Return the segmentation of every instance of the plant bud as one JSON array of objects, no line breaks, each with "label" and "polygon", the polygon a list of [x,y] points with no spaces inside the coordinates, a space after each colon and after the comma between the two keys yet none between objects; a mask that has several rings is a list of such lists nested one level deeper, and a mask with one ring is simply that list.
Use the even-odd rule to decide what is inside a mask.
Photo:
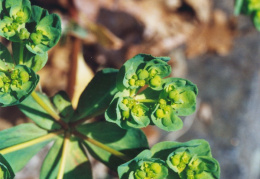
[{"label": "plant bud", "polygon": [[155,77],[150,80],[150,83],[151,87],[159,87],[161,84],[161,77],[157,75]]},{"label": "plant bud", "polygon": [[175,166],[179,165],[181,156],[180,154],[175,154],[175,155],[171,157],[171,161],[174,166]]},{"label": "plant bud", "polygon": [[23,40],[28,39],[30,35],[30,34],[27,30],[26,28],[22,28],[19,33],[20,34],[18,34],[20,39]]},{"label": "plant bud", "polygon": [[26,71],[21,71],[19,75],[20,75],[20,78],[22,81],[24,83],[28,81],[29,81],[30,76],[29,75]]},{"label": "plant bud", "polygon": [[162,168],[161,168],[160,164],[156,163],[152,163],[151,165],[151,169],[153,172],[157,174],[161,172]]},{"label": "plant bud", "polygon": [[133,79],[130,79],[129,82],[130,87],[131,86],[135,86],[135,81],[137,80]]},{"label": "plant bud", "polygon": [[152,68],[149,72],[149,76],[150,78],[154,77],[157,73],[157,70],[153,69]]},{"label": "plant bud", "polygon": [[147,70],[139,70],[137,74],[138,74],[138,78],[141,80],[144,80],[149,77],[149,74]]},{"label": "plant bud", "polygon": [[42,39],[42,35],[39,33],[32,33],[30,36],[30,38],[33,42],[36,46],[37,45],[41,43]]},{"label": "plant bud", "polygon": [[122,116],[127,119],[129,118],[130,114],[129,110],[125,110],[123,111],[122,112]]},{"label": "plant bud", "polygon": [[156,117],[160,119],[164,117],[165,115],[163,110],[161,109],[157,109],[155,113]]}]

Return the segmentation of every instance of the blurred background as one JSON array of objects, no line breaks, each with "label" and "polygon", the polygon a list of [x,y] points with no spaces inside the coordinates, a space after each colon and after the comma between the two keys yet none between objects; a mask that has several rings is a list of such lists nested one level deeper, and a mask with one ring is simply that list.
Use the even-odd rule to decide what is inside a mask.
[{"label": "blurred background", "polygon": [[[234,2],[225,0],[90,0],[31,0],[32,4],[41,6],[53,13],[58,13],[62,19],[63,35],[58,45],[50,51],[48,64],[39,72],[40,78],[39,90],[51,96],[60,90],[67,91],[75,107],[80,94],[96,72],[105,67],[119,68],[128,59],[139,53],[147,53],[156,56],[171,56],[172,76],[186,78],[197,84],[199,91],[197,110],[194,115],[184,118],[184,127],[181,131],[166,133],[155,127],[149,127],[144,130],[151,146],[160,141],[187,141],[193,139],[205,139],[210,143],[213,155],[221,165],[221,179],[260,179],[260,51],[260,36],[253,26],[250,18],[245,16],[233,17]],[[22,123],[31,122],[16,107],[0,108],[0,131]],[[16,179],[38,179],[42,159],[47,154],[48,146],[34,157],[24,169],[16,175]],[[93,160],[94,173],[95,179],[117,178],[103,165]],[[10,44],[4,39],[0,39],[0,41],[10,48]],[[102,115],[99,119],[103,119]]]}]

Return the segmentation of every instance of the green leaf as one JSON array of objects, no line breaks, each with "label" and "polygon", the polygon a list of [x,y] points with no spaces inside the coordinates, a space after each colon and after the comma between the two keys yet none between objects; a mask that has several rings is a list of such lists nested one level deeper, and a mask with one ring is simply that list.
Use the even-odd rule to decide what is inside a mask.
[{"label": "green leaf", "polygon": [[255,26],[258,31],[260,31],[260,8],[259,10],[253,13],[252,18]]},{"label": "green leaf", "polygon": [[11,71],[4,72],[0,72],[0,106],[4,107],[9,106],[16,105],[22,102],[26,97],[30,95],[35,88],[39,80],[39,76],[31,69],[23,65],[16,65],[14,69]]},{"label": "green leaf", "polygon": [[60,38],[61,34],[61,22],[60,17],[56,14],[51,14],[46,16],[39,21],[39,23],[37,23],[35,31],[32,33],[31,33],[30,37],[31,41],[30,42],[26,44],[27,49],[33,53],[36,54],[41,54],[48,51],[49,50],[54,46],[56,45]]},{"label": "green leaf", "polygon": [[15,175],[10,165],[2,155],[0,153],[0,178],[3,179],[13,179]]},{"label": "green leaf", "polygon": [[29,6],[25,6],[13,5],[15,6],[11,6],[10,11],[10,17],[12,17],[16,23],[21,24],[25,23],[29,20],[31,13],[31,7]]},{"label": "green leaf", "polygon": [[[36,72],[40,70],[44,67],[47,62],[48,58],[48,54],[49,53],[45,52],[42,54],[34,54],[30,52],[27,48],[24,48],[23,51],[23,65],[24,65],[32,69]],[[17,65],[19,62],[20,43],[17,43],[13,42],[12,44],[13,56],[14,59]]]},{"label": "green leaf", "polygon": [[[32,96],[30,96],[19,105],[18,106],[21,111],[27,116],[31,119],[39,126],[45,129],[50,130],[60,129],[62,127],[57,123],[56,123],[54,119],[35,101]],[[44,102],[48,107],[55,111],[55,110],[49,98],[45,95],[41,93],[37,92],[37,94]]]},{"label": "green leaf", "polygon": [[163,160],[166,160],[169,154],[178,149],[183,147],[189,149],[189,150],[192,154],[196,154],[198,156],[205,156],[212,157],[210,147],[207,141],[200,139],[195,139],[197,140],[193,140],[183,143],[179,142],[175,142],[167,141],[156,144],[151,148],[152,156],[154,158],[159,158]]},{"label": "green leaf", "polygon": [[176,115],[174,113],[172,109],[161,117],[157,117],[158,114],[156,113],[163,111],[163,110],[158,107],[160,107],[159,103],[155,108],[151,114],[151,118],[154,124],[158,127],[166,131],[174,131],[179,130],[183,127],[183,123],[181,119]]},{"label": "green leaf", "polygon": [[[96,123],[86,124],[77,127],[77,130],[88,137],[100,142],[109,147],[115,150],[119,151],[123,153],[127,156],[131,158],[135,157],[141,151],[148,148],[147,138],[141,130],[135,129],[124,130],[113,124],[105,122],[98,122]],[[114,170],[121,164],[125,162],[125,161],[113,155],[107,151],[92,144],[92,143],[85,141],[84,143],[92,156]]]},{"label": "green leaf", "polygon": [[198,158],[205,164],[205,168],[204,171],[213,175],[213,177],[217,179],[220,178],[220,168],[219,164],[217,160],[211,157],[203,156],[199,157]]},{"label": "green leaf", "polygon": [[6,159],[10,164],[14,171],[15,172],[16,172],[20,171],[33,156],[39,151],[48,143],[52,140],[53,140],[54,136],[45,140],[32,144],[22,149],[15,149],[14,151],[10,152],[6,152],[3,154],[4,149],[6,150],[12,148],[12,145],[13,146],[31,141],[34,139],[44,136],[48,134],[47,131],[42,129],[31,123],[27,124],[22,124],[12,128],[1,131],[0,132],[0,151]]},{"label": "green leaf", "polygon": [[2,11],[4,11],[3,8],[4,7],[3,2],[5,0],[0,0],[0,18],[1,20],[4,12]]},{"label": "green leaf", "polygon": [[[138,75],[139,70],[145,69],[147,70],[151,70],[153,66],[157,69],[159,73],[158,74],[161,78],[166,76],[169,75],[170,71],[170,67],[167,63],[167,61],[171,58],[167,57],[154,57],[150,55],[144,54],[138,54],[132,58],[125,62],[125,63],[120,69],[117,78],[117,87],[121,92],[125,89],[139,89],[141,85],[137,85],[136,81],[139,80],[143,79],[143,78]],[[146,79],[151,78],[149,77],[148,77],[144,79]],[[158,87],[154,87],[155,90]],[[161,70],[164,69],[164,71]],[[153,74],[152,77],[154,76]]]},{"label": "green leaf", "polygon": [[147,178],[160,179],[164,179],[166,178],[168,174],[168,170],[164,161],[159,159],[151,158],[151,153],[149,150],[145,150],[133,159],[126,163],[119,166],[118,168],[118,172],[120,179],[138,179]]},{"label": "green leaf", "polygon": [[[84,179],[86,178],[90,179],[92,178],[92,174],[91,167],[89,160],[86,153],[85,153],[84,149],[80,143],[72,138],[69,142],[66,157],[66,162],[64,174],[64,179],[73,179],[71,178]],[[63,138],[59,138],[52,147],[46,157],[44,161],[41,169],[40,178],[43,179],[47,178],[52,179],[58,178],[57,177],[59,170],[61,156],[63,144]]]},{"label": "green leaf", "polygon": [[5,0],[5,7],[6,9],[10,8],[14,6],[18,6],[21,7],[26,6],[30,7],[31,5],[30,1],[28,0]]},{"label": "green leaf", "polygon": [[36,24],[40,22],[42,18],[43,19],[45,16],[49,15],[48,11],[47,10],[42,8],[38,6],[33,5],[32,7],[31,5],[31,10],[32,12],[29,22],[35,22]]},{"label": "green leaf", "polygon": [[75,121],[84,118],[88,118],[91,116],[96,116],[103,113],[106,110],[114,95],[117,91],[116,86],[116,76],[118,72],[118,70],[114,69],[105,69],[103,70],[98,72],[91,81],[82,93],[80,97],[77,109],[78,116],[73,119]]},{"label": "green leaf", "polygon": [[62,119],[63,120],[66,122],[70,122],[68,121],[71,120],[71,118],[74,112],[74,110],[72,106],[71,102],[68,96],[65,91],[61,91],[56,94],[55,95],[52,99],[54,105],[59,112]]},{"label": "green leaf", "polygon": [[14,64],[12,63],[14,63],[10,53],[6,47],[1,43],[0,44],[0,71],[6,71],[11,69],[14,68]]},{"label": "green leaf", "polygon": [[243,7],[244,1],[245,0],[235,0],[234,13],[235,15],[239,15],[241,12]]}]

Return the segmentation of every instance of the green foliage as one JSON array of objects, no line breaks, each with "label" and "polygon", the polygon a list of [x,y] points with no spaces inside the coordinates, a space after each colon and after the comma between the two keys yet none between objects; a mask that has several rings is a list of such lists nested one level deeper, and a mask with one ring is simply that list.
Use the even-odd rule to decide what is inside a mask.
[{"label": "green foliage", "polygon": [[109,68],[98,72],[92,80],[85,89],[81,95],[79,101],[76,111],[77,113],[74,119],[72,120],[77,120],[81,118],[89,118],[89,117],[98,115],[104,113],[107,107],[107,104],[112,100],[113,96],[117,91],[116,87],[116,83],[115,83],[118,70],[114,69],[109,69]]},{"label": "green foliage", "polygon": [[241,14],[245,14],[250,16],[257,30],[260,30],[260,1],[256,0],[236,0],[234,10],[234,12],[236,15]]},{"label": "green foliage", "polygon": [[9,55],[6,51],[1,54],[0,55],[0,59],[7,59],[7,65],[5,65],[5,60],[2,60],[2,63],[0,63],[0,68],[2,69],[0,72],[0,106],[4,106],[3,107],[7,106],[16,105],[22,102],[25,98],[31,94],[31,93],[35,88],[39,80],[39,76],[35,74],[35,72],[31,69],[24,65],[18,65],[14,66],[9,63],[10,59]]},{"label": "green foliage", "polygon": [[[186,116],[192,114],[196,108],[196,97],[198,93],[197,87],[191,82],[187,80],[178,78],[163,78],[170,74],[171,70],[170,66],[166,63],[169,59],[166,57],[154,57],[150,55],[140,54],[127,61],[120,69],[117,78],[117,87],[119,91],[114,97],[110,105],[106,111],[105,116],[107,121],[115,123],[124,129],[133,128],[142,128],[147,126],[150,124],[155,125],[164,130],[169,131],[173,131],[181,129],[183,124],[179,116]],[[139,92],[141,86],[143,91]],[[147,88],[144,87],[147,84]]]},{"label": "green foliage", "polygon": [[[113,69],[104,69],[98,72],[82,93],[76,109],[74,109],[68,96],[64,91],[60,91],[51,98],[42,93],[34,91],[39,80],[39,76],[35,73],[44,67],[48,59],[47,51],[56,45],[61,35],[61,22],[59,16],[55,14],[49,14],[47,10],[37,6],[31,6],[30,0],[0,0],[0,35],[11,41],[13,54],[11,55],[5,46],[0,43],[0,107],[15,105],[35,123],[22,124],[6,130],[0,131],[0,179],[14,179],[14,172],[20,171],[32,157],[49,143],[53,143],[43,163],[39,178],[63,178],[67,179],[76,178],[93,178],[88,154],[115,171],[118,169],[119,177],[125,179],[162,179],[166,178],[173,179],[219,178],[220,171],[218,162],[211,155],[210,148],[207,142],[203,140],[193,140],[185,143],[171,142],[162,142],[155,145],[149,150],[147,139],[143,132],[139,129],[150,125],[155,125],[166,131],[173,131],[181,129],[183,124],[180,116],[186,116],[192,114],[196,108],[196,98],[198,91],[196,85],[186,79],[166,77],[171,74],[171,67],[166,63],[171,59],[167,57],[155,57],[145,54],[140,54],[127,61],[119,70]],[[107,121],[94,121],[89,119],[104,114]],[[257,13],[257,8],[250,6],[250,13]],[[256,17],[255,24],[259,23]]]},{"label": "green foliage", "polygon": [[[61,128],[61,126],[53,119],[51,115],[46,112],[41,105],[40,105],[34,100],[32,96],[30,96],[20,104],[18,106],[21,111],[32,120],[39,126],[44,129],[49,130],[56,130]],[[52,104],[50,99],[46,95],[39,93],[37,93],[39,98],[51,109],[54,111],[55,111],[54,105]]]},{"label": "green foliage", "polygon": [[[130,178],[134,179],[155,178],[161,179],[168,178],[193,179],[216,179],[220,178],[220,170],[218,162],[212,157],[209,145],[206,141],[202,140],[192,140],[186,143],[172,142],[162,142],[155,145],[150,150],[146,150],[142,152],[130,161],[118,167],[118,171],[120,179],[125,179]],[[151,175],[147,172],[146,167],[140,167],[144,163],[148,163],[150,167],[152,162],[157,166],[157,170],[161,171],[160,175],[153,176],[155,172],[150,173]],[[169,174],[165,171],[169,171]]]},{"label": "green foliage", "polygon": [[15,175],[11,167],[4,157],[0,154],[0,178],[3,179],[7,179],[14,178]]}]

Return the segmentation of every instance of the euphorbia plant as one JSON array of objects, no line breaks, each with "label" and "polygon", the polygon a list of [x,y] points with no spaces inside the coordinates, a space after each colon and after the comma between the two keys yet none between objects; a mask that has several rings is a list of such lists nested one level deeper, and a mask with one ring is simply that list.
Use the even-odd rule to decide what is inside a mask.
[{"label": "euphorbia plant", "polygon": [[[127,61],[120,70],[112,69],[105,69],[98,72],[82,93],[75,110],[72,106],[70,100],[65,92],[61,91],[51,98],[42,93],[33,91],[40,79],[36,72],[42,68],[47,62],[47,51],[57,43],[61,33],[61,24],[59,16],[50,13],[46,10],[36,6],[31,6],[29,0],[0,0],[0,34],[12,42],[13,56],[1,43],[0,54],[0,106],[6,106],[17,105],[22,112],[34,121],[33,123],[22,124],[6,130],[0,131],[0,178],[8,179],[14,177],[14,172],[20,171],[35,154],[50,142],[55,141],[43,162],[39,178],[88,178],[92,178],[91,166],[87,152],[113,170],[118,171],[119,178],[152,179],[177,178],[208,178],[219,178],[219,164],[211,155],[209,144],[203,140],[193,140],[185,143],[171,142],[158,143],[150,149],[145,134],[139,129],[151,125],[155,125],[166,131],[174,131],[182,128],[182,119],[178,116],[186,116],[192,114],[195,110],[198,91],[196,85],[186,79],[166,77],[171,73],[171,67],[167,64],[169,57],[154,57],[150,55],[140,54]],[[88,119],[105,113],[106,121],[98,122],[92,122]]]}]

